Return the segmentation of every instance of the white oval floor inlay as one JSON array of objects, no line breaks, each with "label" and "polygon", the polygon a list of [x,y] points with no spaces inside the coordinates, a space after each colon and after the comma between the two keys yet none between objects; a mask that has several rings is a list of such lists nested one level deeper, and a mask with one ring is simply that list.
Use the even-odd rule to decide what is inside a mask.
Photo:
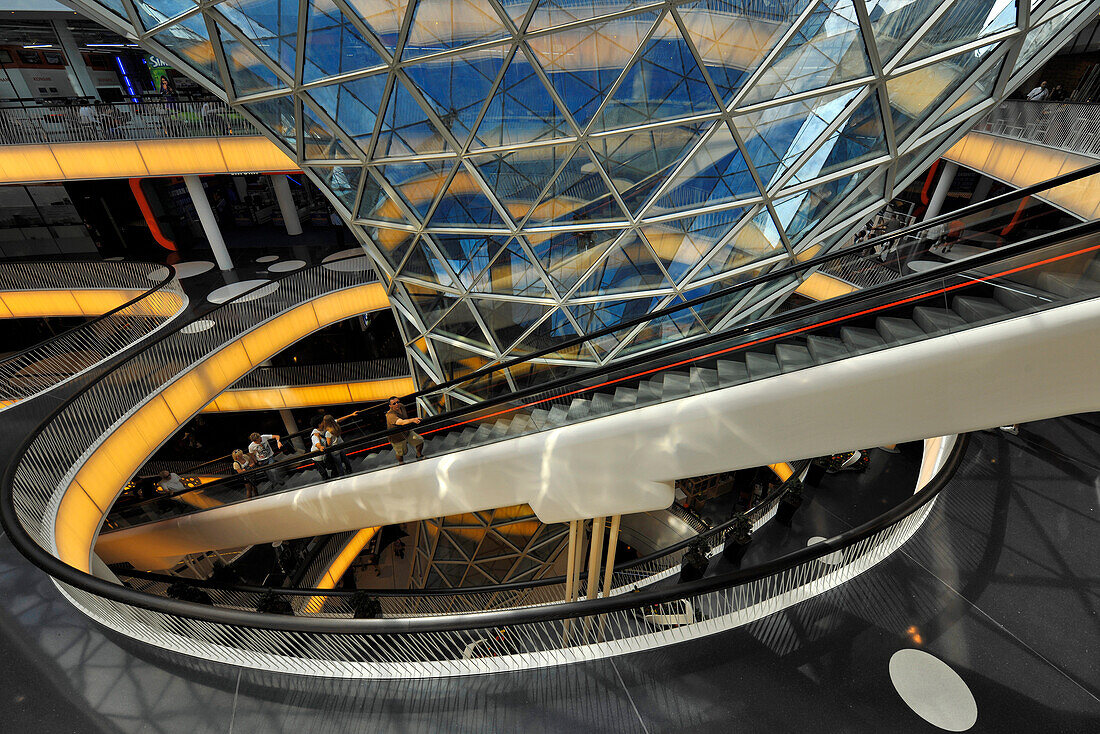
[{"label": "white oval floor inlay", "polygon": [[279,262],[275,263],[268,267],[268,272],[279,273],[288,272],[302,268],[307,264],[302,260],[289,260],[287,261]]},{"label": "white oval floor inlay", "polygon": [[191,334],[198,333],[209,329],[216,325],[213,320],[205,319],[199,319],[181,328],[180,331],[184,333]]},{"label": "white oval floor inlay", "polygon": [[[214,262],[204,261],[190,261],[175,264],[174,267],[176,272],[177,278],[181,280],[207,272],[215,267]],[[167,274],[167,268],[158,268],[147,275],[148,279],[155,282],[163,279]]]},{"label": "white oval floor inlay", "polygon": [[929,723],[943,730],[957,732],[968,731],[977,721],[977,706],[973,695],[966,683],[951,667],[936,657],[924,651],[910,648],[897,651],[889,660],[889,676],[900,697],[916,714]]},{"label": "white oval floor inlay", "polygon": [[279,255],[267,255],[256,258],[255,263],[268,263],[273,262],[279,259]]},{"label": "white oval floor inlay", "polygon": [[[206,296],[210,302],[218,304],[224,303],[233,298],[254,288],[258,289],[239,299],[243,302],[250,301],[268,295],[278,289],[278,284],[267,280],[249,280],[230,284],[217,289]],[[266,283],[267,287],[256,288]]]},{"label": "white oval floor inlay", "polygon": [[[827,565],[839,565],[843,560],[843,556],[841,550],[818,558],[818,561]],[[826,540],[826,538],[819,536],[813,536],[807,542],[807,547],[811,546]]]},{"label": "white oval floor inlay", "polygon": [[[372,266],[370,261],[361,248],[351,248],[334,253],[326,257],[322,261],[323,267],[334,271],[351,272],[370,270]],[[349,257],[354,255],[361,255],[358,257]],[[333,262],[339,260],[341,262]]]}]

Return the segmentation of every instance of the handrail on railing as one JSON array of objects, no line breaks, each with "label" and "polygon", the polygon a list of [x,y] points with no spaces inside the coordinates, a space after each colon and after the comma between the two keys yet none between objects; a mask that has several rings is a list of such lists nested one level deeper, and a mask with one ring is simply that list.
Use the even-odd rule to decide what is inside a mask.
[{"label": "handrail on railing", "polygon": [[1011,139],[1028,141],[1094,158],[1100,157],[1100,105],[1063,102],[1037,102],[1022,100],[1007,100],[991,110],[975,127],[974,131]]},{"label": "handrail on railing", "polygon": [[[459,385],[473,383],[496,373],[647,323],[791,276],[795,276],[852,255],[851,248],[807,259],[692,299],[524,354],[421,389],[402,397],[404,403],[438,393]],[[974,214],[1026,199],[1036,193],[1100,173],[1099,163],[1042,182],[997,196],[860,243],[859,249],[884,247]],[[497,396],[425,419],[417,430],[442,423],[458,416],[465,416],[522,396],[553,389],[574,380],[579,380],[658,356],[670,347],[658,347],[627,359],[589,369],[580,374],[571,374],[557,380]],[[272,468],[287,469],[309,466],[310,454],[304,454],[240,475],[219,481],[224,483],[244,478],[255,480]],[[349,452],[408,429],[397,429],[374,432],[360,438],[345,438],[340,451]],[[717,338],[726,338],[746,327],[674,343],[670,349],[682,348],[686,344],[701,345]],[[841,298],[801,308],[796,312],[805,314],[841,303]],[[367,413],[387,407],[384,402],[344,417],[360,419]],[[937,269],[931,277],[953,273],[960,269],[957,262]],[[891,285],[883,283],[843,298],[865,295]],[[903,277],[910,283],[923,282],[922,273]],[[221,457],[195,466],[194,472],[207,465],[225,459]],[[309,429],[284,437],[288,439],[308,435]],[[165,497],[174,497],[194,490],[189,489]],[[771,325],[774,318],[766,324],[757,322],[753,327]],[[777,318],[782,319],[795,312],[789,311]],[[203,485],[208,489],[219,482]],[[1008,252],[1004,247],[996,252]]]}]

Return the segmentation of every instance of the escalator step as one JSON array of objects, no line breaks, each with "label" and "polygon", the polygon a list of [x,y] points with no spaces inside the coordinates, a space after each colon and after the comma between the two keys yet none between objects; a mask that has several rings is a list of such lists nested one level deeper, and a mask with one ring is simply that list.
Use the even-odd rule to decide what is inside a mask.
[{"label": "escalator step", "polygon": [[535,425],[541,428],[544,424],[549,411],[539,408],[535,408],[530,413],[530,417]]},{"label": "escalator step", "polygon": [[563,425],[567,420],[567,409],[560,405],[555,405],[550,410],[546,418],[546,422],[550,425],[557,426]]},{"label": "escalator step", "polygon": [[877,317],[876,322],[876,328],[887,343],[894,345],[914,341],[924,337],[925,333],[913,320],[894,317]]},{"label": "escalator step", "polygon": [[510,420],[498,419],[494,425],[491,434],[494,439],[498,439],[508,434],[510,429]]},{"label": "escalator step", "polygon": [[618,409],[621,408],[628,408],[632,407],[636,404],[637,396],[637,391],[633,389],[625,387],[620,387],[615,390],[613,401],[613,406]]},{"label": "escalator step", "polygon": [[885,342],[880,334],[874,330],[860,327],[842,327],[840,331],[842,340],[852,352],[857,354],[876,350],[885,346]]},{"label": "escalator step", "polygon": [[664,374],[662,382],[662,399],[667,400],[685,396],[691,393],[691,382],[690,378],[687,374],[674,372],[668,372]]},{"label": "escalator step", "polygon": [[1100,258],[1094,259],[1086,269],[1084,274],[1087,279],[1100,283]]},{"label": "escalator step", "polygon": [[648,380],[640,383],[637,390],[636,406],[640,406],[654,404],[660,402],[662,398],[662,390],[659,380]]},{"label": "escalator step", "polygon": [[778,344],[775,350],[776,357],[782,371],[787,372],[799,370],[813,365],[814,361],[812,358],[808,349],[800,346],[787,344]]},{"label": "escalator step", "polygon": [[960,316],[954,312],[946,309],[922,306],[918,306],[913,309],[913,319],[921,329],[930,334],[941,333],[958,330],[966,325],[966,321]]},{"label": "escalator step", "polygon": [[1027,312],[1042,306],[1050,301],[1049,297],[1033,295],[1015,288],[1003,287],[997,287],[994,291],[994,299],[1013,313]]},{"label": "escalator step", "polygon": [[759,379],[776,375],[780,373],[780,368],[777,358],[771,355],[754,352],[747,352],[745,355],[745,363],[747,367],[749,375],[754,379]]},{"label": "escalator step", "polygon": [[973,323],[998,319],[1009,313],[1008,309],[991,299],[961,296],[956,296],[952,301],[952,309],[968,322]]},{"label": "escalator step", "polygon": [[590,401],[584,398],[576,398],[571,403],[567,413],[567,421],[572,422],[585,419],[590,416]]},{"label": "escalator step", "polygon": [[748,371],[746,366],[743,362],[734,360],[722,360],[717,363],[717,371],[719,384],[723,387],[739,384],[745,382],[749,379]]},{"label": "escalator step", "polygon": [[592,415],[603,415],[612,411],[613,401],[611,395],[604,393],[594,393],[590,400],[590,411]]},{"label": "escalator step", "polygon": [[842,341],[833,338],[811,335],[807,337],[807,344],[808,350],[815,363],[822,364],[847,357],[849,353],[848,350]]},{"label": "escalator step", "polygon": [[718,383],[718,374],[716,370],[697,367],[692,367],[690,371],[689,378],[690,390],[694,395],[717,387]]},{"label": "escalator step", "polygon": [[534,423],[531,417],[525,414],[519,413],[514,416],[509,425],[508,431],[508,435],[513,436],[520,435],[531,432],[534,428]]},{"label": "escalator step", "polygon": [[1066,274],[1052,273],[1041,273],[1038,279],[1040,287],[1052,293],[1068,298],[1076,298],[1082,295],[1088,295],[1100,293],[1100,282],[1089,279]]}]

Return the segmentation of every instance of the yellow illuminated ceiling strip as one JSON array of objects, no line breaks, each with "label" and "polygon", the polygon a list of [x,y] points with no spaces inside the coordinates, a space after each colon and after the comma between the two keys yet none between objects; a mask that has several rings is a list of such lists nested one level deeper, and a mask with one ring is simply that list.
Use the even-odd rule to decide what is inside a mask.
[{"label": "yellow illuminated ceiling strip", "polygon": [[[322,578],[314,587],[320,589],[330,589],[334,588],[357,556],[378,531],[380,527],[370,527],[358,531],[332,562]],[[302,611],[311,614],[318,614],[322,609],[326,596],[315,596],[310,598]]]},{"label": "yellow illuminated ceiling strip", "polygon": [[344,404],[383,400],[392,395],[408,394],[416,390],[415,384],[411,376],[337,384],[229,390],[223,393],[203,409],[203,413],[270,410]]},{"label": "yellow illuminated ceiling strip", "polygon": [[207,403],[261,363],[288,346],[318,329],[362,313],[388,308],[389,302],[382,284],[371,283],[329,294],[299,306],[260,325],[195,365],[186,373],[152,396],[96,447],[81,466],[67,488],[58,509],[56,528],[57,558],[78,569],[89,571],[92,548],[101,522],[121,489],[154,451]]},{"label": "yellow illuminated ceiling strip", "polygon": [[[71,290],[52,289],[44,290],[0,291],[0,318],[65,317],[95,317],[122,306],[142,295],[147,291],[132,289],[81,289]],[[168,317],[175,314],[183,305],[181,297],[165,290],[158,298],[145,299],[129,308],[128,314]]]},{"label": "yellow illuminated ceiling strip", "polygon": [[257,172],[282,172],[299,170],[299,166],[265,137],[236,137],[59,143],[12,146],[0,146],[0,184],[47,182],[71,180],[108,179],[155,176],[178,176],[188,174],[223,174]]},{"label": "yellow illuminated ceiling strip", "polygon": [[814,301],[823,301],[838,297],[856,291],[857,287],[819,271],[811,274],[796,288],[795,292]]}]

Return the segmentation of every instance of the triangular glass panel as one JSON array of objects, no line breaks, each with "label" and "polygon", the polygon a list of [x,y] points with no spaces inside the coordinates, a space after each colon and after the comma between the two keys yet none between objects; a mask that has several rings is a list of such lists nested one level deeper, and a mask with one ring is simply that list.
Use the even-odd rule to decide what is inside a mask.
[{"label": "triangular glass panel", "polygon": [[573,293],[572,298],[578,298],[611,294],[657,290],[672,287],[642,236],[632,233],[618,243]]},{"label": "triangular glass panel", "polygon": [[472,44],[500,39],[511,35],[504,26],[492,5],[482,0],[432,0],[428,2],[421,0],[415,9],[402,57],[405,61],[421,56]]},{"label": "triangular glass panel", "polygon": [[679,171],[665,192],[647,212],[649,216],[720,204],[759,196],[758,190],[742,154],[728,127],[722,122],[716,122],[714,131]]},{"label": "triangular glass panel", "polygon": [[421,318],[426,325],[428,330],[459,300],[456,295],[432,289],[424,284],[402,281],[405,290]]},{"label": "triangular glass panel", "polygon": [[508,15],[519,30],[523,30],[524,21],[529,7],[534,0],[501,0],[501,4]]},{"label": "triangular glass panel", "polygon": [[790,28],[811,0],[791,0],[764,10],[759,9],[754,0],[732,0],[721,4],[723,10],[716,12],[713,0],[701,0],[677,6],[674,11],[679,14],[696,49],[724,104],[728,105],[747,79],[758,67],[768,53]]},{"label": "triangular glass panel", "polygon": [[435,254],[422,236],[413,247],[411,252],[401,267],[400,275],[445,286],[453,286],[454,282],[448,270],[441,259]]},{"label": "triangular glass panel", "polygon": [[610,88],[633,56],[657,18],[657,12],[647,11],[638,14],[591,26],[574,27],[562,32],[526,39],[527,44],[579,126],[583,129],[594,115]]},{"label": "triangular glass panel", "polygon": [[872,71],[852,0],[834,0],[834,2],[821,2],[807,18],[750,89],[741,104],[746,105],[758,103],[871,75]]},{"label": "triangular glass panel", "polygon": [[505,351],[529,328],[553,307],[548,304],[487,299],[471,296],[471,301],[477,311],[481,316],[500,350]]},{"label": "triangular glass panel", "polygon": [[531,260],[518,241],[512,240],[472,287],[472,292],[490,293],[538,298],[546,298],[550,296],[549,290],[539,274],[540,270]]},{"label": "triangular glass panel", "polygon": [[234,92],[239,96],[275,90],[287,86],[259,57],[243,44],[220,27],[218,30]]},{"label": "triangular glass panel", "polygon": [[819,184],[807,190],[776,201],[775,210],[790,242],[797,243],[805,233],[819,224],[828,213],[842,201],[845,194],[852,189],[871,172],[865,169],[843,177]]},{"label": "triangular glass panel", "polygon": [[1072,5],[1051,20],[1031,29],[1027,34],[1018,57],[1013,68],[1013,72],[1020,70],[1042,49],[1044,45],[1068,24],[1080,11],[1080,6]]},{"label": "triangular glass panel", "polygon": [[[655,318],[644,324],[622,349],[619,354],[624,356],[630,354],[659,347],[669,343],[693,337],[704,333],[706,329],[689,307],[675,312]],[[684,302],[680,296],[676,296],[668,303],[661,307],[665,308],[678,305]]]},{"label": "triangular glass panel", "polygon": [[543,564],[537,560],[526,556],[519,559],[513,572],[508,581],[532,580],[535,576],[535,572],[541,568]]},{"label": "triangular glass panel", "polygon": [[282,69],[292,74],[295,66],[298,17],[298,3],[283,0],[227,0],[217,6],[217,10],[256,45],[258,49]]},{"label": "triangular glass panel", "polygon": [[[367,226],[367,233],[391,266],[395,268],[400,264],[414,240],[415,233],[402,229],[380,226]],[[372,192],[368,190],[364,194],[361,205],[361,209],[367,208],[368,204],[367,194]]]},{"label": "triangular glass panel", "polygon": [[490,349],[484,334],[471,312],[471,304],[465,300],[460,302],[445,315],[433,328],[433,333],[448,337],[484,350]]},{"label": "triangular glass panel", "polygon": [[[510,356],[524,355],[551,348],[557,349],[541,356],[538,363],[526,363],[510,368],[513,380],[517,382],[517,388],[522,384],[533,384],[531,380],[548,377],[551,372],[562,372],[545,363],[549,360],[561,360],[595,362],[594,354],[583,344],[559,348],[558,345],[580,336],[573,324],[562,310],[556,309],[510,349]],[[523,369],[523,365],[530,365],[531,369]]]},{"label": "triangular glass panel", "polygon": [[477,169],[491,190],[513,218],[518,221],[526,216],[549,181],[575,148],[576,144],[563,144],[472,156],[468,159]]},{"label": "triangular glass panel", "polygon": [[[443,339],[432,338],[431,343],[436,353],[444,375],[448,379],[452,379],[466,375],[489,364],[490,358],[477,352],[463,348]],[[462,405],[460,401],[455,405]]]},{"label": "triangular glass panel", "polygon": [[188,62],[201,74],[219,85],[223,84],[218,69],[212,44],[209,40],[205,23],[200,15],[193,15],[153,35],[152,39]]},{"label": "triangular glass panel", "polygon": [[143,25],[148,30],[167,21],[168,20],[196,7],[194,0],[133,0],[134,7],[137,11]]},{"label": "triangular glass panel", "polygon": [[507,243],[509,237],[462,234],[444,234],[440,233],[432,236],[440,252],[450,265],[462,287],[470,288],[475,280]]},{"label": "triangular glass panel", "polygon": [[1017,12],[1015,0],[957,0],[950,9],[937,19],[916,45],[902,59],[902,64],[917,61],[1014,27],[1016,23]]},{"label": "triangular glass panel", "polygon": [[451,146],[430,120],[424,110],[409,91],[402,80],[397,79],[390,94],[375,153],[376,158],[418,155],[451,151]]},{"label": "triangular glass panel", "polygon": [[441,196],[429,223],[430,227],[464,226],[505,227],[505,223],[481,188],[475,176],[471,175],[465,166],[460,166],[449,184],[445,193]]},{"label": "triangular glass panel", "polygon": [[742,216],[743,225],[731,236],[720,244],[713,252],[704,266],[693,276],[693,281],[703,280],[750,264],[760,259],[769,257],[783,252],[778,231],[765,209],[759,209],[755,214]]},{"label": "triangular glass panel", "polygon": [[118,16],[128,21],[129,17],[120,0],[94,0],[97,4],[111,11]]},{"label": "triangular glass panel", "polygon": [[331,131],[329,127],[313,110],[309,104],[303,103],[302,112],[303,138],[303,150],[304,158],[308,160],[347,160],[356,158],[348,150],[342,141]]},{"label": "triangular glass panel", "polygon": [[445,532],[453,544],[459,548],[467,559],[472,559],[477,551],[478,543],[478,536],[482,535],[480,530],[463,532],[461,528],[458,530],[449,530]]},{"label": "triangular glass panel", "polygon": [[741,221],[746,211],[743,207],[709,212],[685,218],[642,225],[643,234],[671,277],[677,282],[698,263]]},{"label": "triangular glass panel", "polygon": [[918,69],[888,81],[887,87],[895,133],[899,143],[940,104],[949,97],[980,63],[985,54],[993,48],[991,44],[976,51],[966,52]]},{"label": "triangular glass panel", "polygon": [[373,32],[386,49],[393,55],[397,46],[399,34],[407,8],[410,0],[348,0],[348,3]]},{"label": "triangular glass panel", "polygon": [[562,113],[554,102],[522,49],[517,49],[496,91],[487,106],[483,119],[471,144],[472,148],[492,147],[523,144],[541,140],[562,138],[572,136],[573,132]]},{"label": "triangular glass panel", "polygon": [[410,207],[418,213],[423,220],[446,182],[455,163],[453,159],[432,159],[434,160],[391,163],[380,168],[381,173],[387,181],[399,194]]},{"label": "triangular glass panel", "polygon": [[718,104],[703,78],[692,52],[684,40],[671,16],[666,14],[634,63],[626,72],[624,78],[591,126],[593,130],[606,130],[623,128],[662,120],[699,115],[717,111]]},{"label": "triangular glass panel", "polygon": [[563,232],[546,235],[545,239],[537,240],[533,234],[528,237],[536,257],[544,267],[545,271],[560,294],[565,294],[580,280],[622,231],[614,229],[596,229],[573,232]]},{"label": "triangular glass panel", "polygon": [[597,167],[584,147],[577,149],[551,184],[549,189],[531,212],[530,223],[538,222],[579,223],[617,221],[625,221],[627,217],[607,187]]},{"label": "triangular glass panel", "polygon": [[332,0],[310,0],[305,36],[305,63],[303,73],[303,82],[307,83],[323,78],[383,64],[383,60],[358,29],[340,10]]},{"label": "triangular glass panel", "polygon": [[858,105],[848,120],[823,143],[807,162],[803,164],[787,183],[790,185],[801,183],[835,172],[842,168],[852,168],[870,159],[888,154],[882,115],[877,93],[873,92]]},{"label": "triangular glass panel", "polygon": [[244,103],[243,107],[257,117],[262,125],[292,150],[296,150],[295,139],[296,131],[295,122],[294,101],[290,96],[264,99],[260,101]]},{"label": "triangular glass panel", "polygon": [[947,110],[945,118],[960,116],[980,103],[992,98],[997,80],[1004,65],[1003,57],[976,79],[962,83],[963,95],[957,99]]},{"label": "triangular glass panel", "polygon": [[668,172],[712,125],[708,121],[669,126],[629,133],[620,133],[590,138],[588,142],[597,161],[601,164],[629,209],[635,213],[649,197],[653,190],[666,180]]},{"label": "triangular glass panel", "polygon": [[357,217],[361,219],[404,224],[410,224],[400,208],[387,191],[376,178],[377,173],[371,170],[364,184],[364,189]]},{"label": "triangular glass panel", "polygon": [[[709,328],[717,326],[737,303],[743,300],[750,293],[750,288],[739,288],[724,296],[716,296],[692,307],[698,319]],[[709,282],[705,285],[692,288],[684,293],[685,300],[689,301],[701,298],[735,286],[765,273],[776,266],[772,263],[754,268],[741,270],[737,274]]]},{"label": "triangular glass panel", "polygon": [[469,56],[450,56],[434,61],[430,60],[404,68],[412,82],[428,101],[444,126],[449,129],[460,143],[464,143],[470,135],[483,105],[499,72],[509,48],[504,46],[483,50]]},{"label": "triangular glass panel", "polygon": [[619,0],[614,3],[586,2],[576,2],[576,0],[537,0],[537,6],[527,30],[538,30],[594,18],[616,12],[624,11],[634,7],[653,4],[653,0]]},{"label": "triangular glass panel", "polygon": [[326,185],[341,201],[350,211],[354,208],[358,184],[363,170],[357,166],[328,166],[314,165],[309,168],[315,173],[320,176]]},{"label": "triangular glass panel", "polygon": [[765,187],[775,178],[784,172],[803,153],[810,148],[831,123],[837,119],[861,90],[857,88],[812,99],[802,100],[764,109],[734,118],[734,122],[744,142],[746,151]]},{"label": "triangular glass panel", "polygon": [[[641,298],[603,301],[593,303],[585,303],[569,306],[568,310],[585,334],[591,334],[605,328],[612,328],[626,321],[645,316],[655,310],[666,296],[653,296]],[[631,329],[623,330],[596,337],[586,342],[602,359],[616,349]]]},{"label": "triangular glass panel", "polygon": [[893,58],[903,45],[913,37],[921,25],[930,17],[933,12],[943,5],[943,0],[869,0],[867,4],[874,38],[881,60],[884,65]]}]

